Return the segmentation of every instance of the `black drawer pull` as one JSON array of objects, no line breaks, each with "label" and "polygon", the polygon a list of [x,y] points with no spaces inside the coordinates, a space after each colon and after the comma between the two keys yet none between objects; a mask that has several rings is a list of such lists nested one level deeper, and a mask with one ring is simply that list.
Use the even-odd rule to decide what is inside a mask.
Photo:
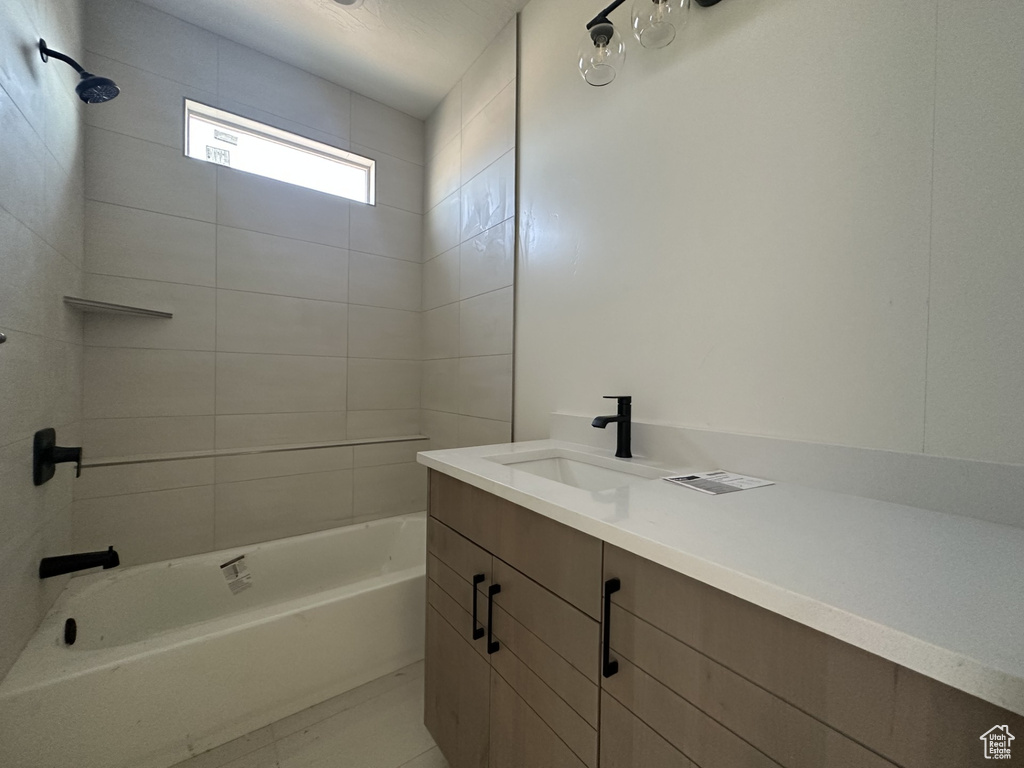
[{"label": "black drawer pull", "polygon": [[611,596],[621,588],[620,581],[617,577],[605,581],[604,606],[603,617],[604,621],[603,632],[603,646],[602,673],[604,678],[609,678],[618,672],[618,661],[610,659],[610,622]]},{"label": "black drawer pull", "polygon": [[472,609],[472,639],[476,640],[484,636],[484,627],[478,626],[477,586],[485,580],[485,574],[481,573],[473,576],[472,581],[473,586]]},{"label": "black drawer pull", "polygon": [[502,587],[498,584],[491,584],[488,589],[487,643],[487,654],[493,654],[499,650],[499,642],[493,639],[493,611],[494,595],[500,593]]}]

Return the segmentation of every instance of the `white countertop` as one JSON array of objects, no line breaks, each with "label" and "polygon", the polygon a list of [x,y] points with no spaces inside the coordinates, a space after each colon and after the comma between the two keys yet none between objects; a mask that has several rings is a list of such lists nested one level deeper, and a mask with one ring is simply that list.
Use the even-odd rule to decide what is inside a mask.
[{"label": "white countertop", "polygon": [[[654,478],[602,492],[584,491],[487,460],[491,456],[559,447],[608,458],[609,452],[592,447],[547,440],[419,453],[419,463],[741,598],[1024,716],[1024,529],[786,483],[713,497]],[[664,475],[718,469],[714,467],[667,467]]]}]

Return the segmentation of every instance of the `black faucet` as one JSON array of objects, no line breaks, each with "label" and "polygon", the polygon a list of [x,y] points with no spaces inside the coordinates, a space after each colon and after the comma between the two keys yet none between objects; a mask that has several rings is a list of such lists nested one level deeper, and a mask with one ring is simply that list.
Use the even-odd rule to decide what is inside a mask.
[{"label": "black faucet", "polygon": [[56,576],[101,566],[106,570],[120,565],[119,556],[111,545],[106,551],[83,553],[44,558],[40,561],[39,572],[40,579]]},{"label": "black faucet", "polygon": [[604,396],[605,399],[616,399],[618,403],[618,413],[613,416],[597,416],[592,423],[593,427],[604,429],[610,423],[617,423],[617,444],[615,458],[632,458],[631,449],[631,396]]},{"label": "black faucet", "polygon": [[56,434],[54,428],[47,428],[36,432],[34,436],[33,453],[33,481],[36,486],[42,485],[55,475],[55,465],[59,463],[72,462],[76,464],[76,477],[81,477],[82,461],[82,449],[78,447],[62,447],[56,445]]}]

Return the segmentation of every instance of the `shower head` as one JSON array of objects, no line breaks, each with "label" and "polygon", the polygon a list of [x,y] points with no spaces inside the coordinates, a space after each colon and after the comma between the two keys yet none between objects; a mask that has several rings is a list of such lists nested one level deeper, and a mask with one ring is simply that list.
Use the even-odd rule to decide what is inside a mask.
[{"label": "shower head", "polygon": [[80,75],[80,81],[76,87],[76,92],[81,100],[88,104],[107,102],[119,95],[120,89],[111,79],[94,75],[86,71],[71,57],[48,48],[44,40],[40,39],[38,46],[42,60],[46,62],[52,57],[68,64],[74,68]]},{"label": "shower head", "polygon": [[119,95],[120,89],[111,79],[94,75],[87,72],[83,72],[79,83],[76,87],[76,92],[84,103],[91,104],[102,103],[110,100]]}]

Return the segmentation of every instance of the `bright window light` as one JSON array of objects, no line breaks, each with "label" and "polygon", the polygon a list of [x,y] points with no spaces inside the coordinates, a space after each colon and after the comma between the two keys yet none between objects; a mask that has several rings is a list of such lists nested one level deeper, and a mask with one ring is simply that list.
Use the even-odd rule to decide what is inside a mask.
[{"label": "bright window light", "polygon": [[372,205],[375,201],[375,162],[370,159],[217,109],[186,99],[185,106],[185,154],[190,157]]}]

